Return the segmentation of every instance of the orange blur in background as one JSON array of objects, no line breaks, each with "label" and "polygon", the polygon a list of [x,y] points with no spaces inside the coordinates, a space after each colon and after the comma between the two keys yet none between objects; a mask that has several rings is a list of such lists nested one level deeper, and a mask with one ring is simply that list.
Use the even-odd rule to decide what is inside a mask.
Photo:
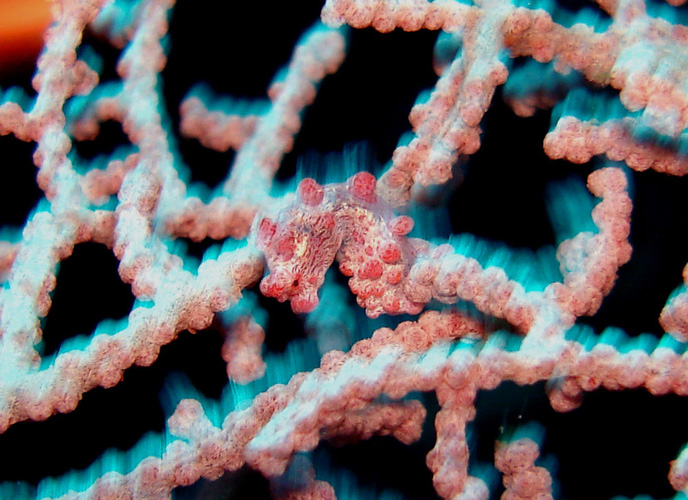
[{"label": "orange blur in background", "polygon": [[0,78],[14,76],[22,72],[31,71],[43,45],[43,33],[52,21],[49,0],[0,0]]}]

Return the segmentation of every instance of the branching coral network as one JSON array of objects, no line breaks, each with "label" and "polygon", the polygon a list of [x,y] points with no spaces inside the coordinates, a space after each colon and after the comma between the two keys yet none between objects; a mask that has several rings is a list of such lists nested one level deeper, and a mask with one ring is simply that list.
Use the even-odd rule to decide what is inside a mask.
[{"label": "branching coral network", "polygon": [[[6,229],[0,246],[0,444],[3,457],[48,456],[71,455],[28,437],[47,434],[73,446],[127,426],[92,408],[141,375],[164,372],[171,348],[209,373],[222,360],[221,388],[209,395],[181,375],[164,373],[165,423],[138,441],[70,464],[54,458],[43,473],[6,468],[0,488],[2,498],[128,499],[237,496],[238,484],[250,477],[258,484],[247,495],[288,499],[390,497],[459,499],[604,498],[617,494],[684,497],[688,490],[688,436],[681,423],[688,391],[688,294],[680,274],[688,255],[677,238],[670,253],[656,253],[665,235],[682,233],[688,124],[688,28],[681,1],[601,0],[587,4],[505,0],[328,0],[283,61],[286,65],[255,89],[240,88],[242,70],[231,59],[251,50],[233,41],[197,49],[203,28],[190,39],[173,37],[184,15],[172,0],[60,0],[51,5],[53,19],[29,86],[4,86],[0,108],[0,135],[30,145],[39,197],[20,230]],[[116,262],[117,280],[133,297],[123,312],[98,318],[89,331],[59,332],[52,322],[69,263],[85,247]],[[288,47],[276,25],[302,29],[310,22],[296,6],[264,7],[264,26],[241,10],[209,12],[234,30],[261,29],[264,54]],[[228,88],[186,69],[173,73],[187,42],[190,53],[232,75]],[[364,472],[341,464],[347,449],[390,453]],[[196,173],[214,159],[231,165],[211,182]],[[346,130],[347,108],[357,99],[370,115],[350,118],[361,138]],[[133,420],[145,418],[146,411],[125,394],[118,406]],[[603,426],[609,414],[627,434],[610,445]],[[94,279],[81,291],[108,301],[104,283]],[[575,421],[586,406],[585,392],[602,411]],[[210,337],[214,352],[198,357],[193,346]],[[389,39],[394,68],[375,51]],[[122,144],[110,148],[105,135],[116,124]],[[183,99],[172,85],[195,78],[206,87],[183,85]],[[661,213],[673,194],[679,196],[676,213]],[[417,84],[414,104],[397,91]],[[355,74],[357,59],[368,58],[367,74]],[[608,486],[578,476],[587,474],[611,478]],[[100,272],[98,264],[82,269],[80,279]],[[638,471],[628,464],[642,459],[654,465]],[[535,205],[541,215],[513,215]],[[639,319],[644,306],[655,320]],[[508,192],[513,201],[500,204],[500,194]],[[383,103],[390,94],[395,115]],[[500,127],[511,137],[494,139]],[[660,283],[653,275],[673,274]]]}]

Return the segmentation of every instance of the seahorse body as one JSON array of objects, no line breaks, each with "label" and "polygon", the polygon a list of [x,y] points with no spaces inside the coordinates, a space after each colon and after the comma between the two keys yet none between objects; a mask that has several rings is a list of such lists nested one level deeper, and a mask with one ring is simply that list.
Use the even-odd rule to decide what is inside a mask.
[{"label": "seahorse body", "polygon": [[336,258],[343,274],[350,277],[349,286],[368,316],[375,318],[384,312],[391,314],[407,313],[416,314],[422,310],[423,304],[409,300],[404,293],[404,283],[417,253],[424,248],[417,240],[405,237],[414,225],[409,216],[396,216],[390,207],[375,195],[376,180],[370,173],[362,172],[353,176],[344,183],[322,186],[312,179],[303,179],[299,184],[296,197],[274,218],[262,217],[257,228],[257,246],[264,253],[270,273],[261,280],[260,289],[264,295],[276,298],[281,301],[290,300],[294,313],[311,312],[318,304],[318,289],[323,284],[326,272]]}]

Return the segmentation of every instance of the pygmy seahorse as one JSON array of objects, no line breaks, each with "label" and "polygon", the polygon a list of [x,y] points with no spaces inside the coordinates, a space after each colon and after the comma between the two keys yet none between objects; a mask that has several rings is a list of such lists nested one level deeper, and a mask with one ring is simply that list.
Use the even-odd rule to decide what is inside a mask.
[{"label": "pygmy seahorse", "polygon": [[383,313],[394,314],[406,313],[419,314],[424,304],[409,300],[404,292],[404,283],[417,254],[428,247],[422,240],[406,237],[413,227],[413,220],[405,215],[396,215],[390,206],[376,195],[376,179],[371,173],[359,172],[343,183],[320,185],[314,179],[306,178],[300,181],[296,195],[288,199],[276,216],[258,218],[255,229],[257,246],[265,256],[269,272],[261,281],[260,290],[266,296],[277,298],[281,302],[289,300],[295,313],[311,312],[318,304],[318,290],[323,283],[328,269],[336,259],[343,274],[349,277],[349,286],[368,316],[374,318]]}]

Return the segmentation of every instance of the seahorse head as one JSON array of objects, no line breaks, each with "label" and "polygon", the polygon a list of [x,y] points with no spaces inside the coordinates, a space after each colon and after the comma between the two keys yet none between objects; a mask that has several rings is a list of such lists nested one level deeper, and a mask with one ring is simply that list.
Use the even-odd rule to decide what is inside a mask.
[{"label": "seahorse head", "polygon": [[299,185],[296,199],[273,217],[262,217],[258,223],[256,244],[265,256],[269,272],[261,281],[260,290],[266,296],[275,298],[282,302],[289,299],[294,312],[301,313],[312,311],[318,304],[318,290],[324,281],[326,271],[333,263],[337,252],[342,242],[341,232],[338,228],[336,218],[329,207],[323,201],[324,190],[314,179],[303,179]]}]

